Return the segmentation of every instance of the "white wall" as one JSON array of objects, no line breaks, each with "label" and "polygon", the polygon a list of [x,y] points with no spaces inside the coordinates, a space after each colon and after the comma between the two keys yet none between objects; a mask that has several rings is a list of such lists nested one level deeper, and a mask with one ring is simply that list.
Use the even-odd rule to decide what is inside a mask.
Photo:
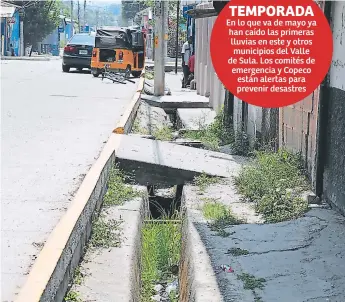
[{"label": "white wall", "polygon": [[330,83],[331,87],[337,88],[345,91],[345,1],[338,1],[334,2],[333,13],[333,47],[334,45],[332,64],[330,72]]},{"label": "white wall", "polygon": [[261,132],[262,124],[262,108],[257,106],[249,105],[248,108],[248,114],[247,133],[250,138],[255,138],[256,134],[257,131]]},{"label": "white wall", "polygon": [[[196,25],[195,33],[196,37],[195,46],[195,76],[197,87],[197,93],[202,96],[209,97],[211,107],[217,112],[219,112],[224,104],[225,90],[222,84],[219,80],[214,70],[210,54],[210,39],[212,30],[216,17],[206,18],[196,19],[195,25]],[[207,2],[197,5],[197,8],[213,8],[212,2]]]}]

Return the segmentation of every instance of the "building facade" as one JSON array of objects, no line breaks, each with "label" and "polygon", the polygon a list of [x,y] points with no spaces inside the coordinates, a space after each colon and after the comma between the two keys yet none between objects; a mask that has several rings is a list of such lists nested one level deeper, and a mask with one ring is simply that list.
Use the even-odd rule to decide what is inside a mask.
[{"label": "building facade", "polygon": [[[334,47],[332,64],[328,74],[322,84],[310,95],[305,99],[293,105],[275,109],[257,107],[246,103],[227,92],[217,76],[213,68],[209,49],[210,36],[216,17],[199,18],[195,20],[195,49],[196,53],[195,64],[195,78],[197,82],[197,93],[204,96],[209,97],[211,107],[217,112],[225,105],[235,132],[243,131],[249,138],[252,145],[258,141],[264,144],[271,143],[277,148],[286,148],[291,151],[300,153],[304,161],[306,170],[310,179],[315,193],[336,206],[345,214],[345,158],[344,154],[345,146],[345,21],[345,1],[317,1],[329,21],[333,34]],[[203,9],[213,9],[213,2],[197,4],[196,8]]]}]

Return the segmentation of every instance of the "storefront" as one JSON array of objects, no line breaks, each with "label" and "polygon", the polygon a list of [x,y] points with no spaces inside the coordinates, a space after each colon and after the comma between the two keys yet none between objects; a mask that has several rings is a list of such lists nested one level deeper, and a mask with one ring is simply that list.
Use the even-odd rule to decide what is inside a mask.
[{"label": "storefront", "polygon": [[11,54],[11,49],[13,48],[15,57],[19,55],[20,41],[20,22],[19,13],[15,6],[1,6],[1,55],[6,56]]}]

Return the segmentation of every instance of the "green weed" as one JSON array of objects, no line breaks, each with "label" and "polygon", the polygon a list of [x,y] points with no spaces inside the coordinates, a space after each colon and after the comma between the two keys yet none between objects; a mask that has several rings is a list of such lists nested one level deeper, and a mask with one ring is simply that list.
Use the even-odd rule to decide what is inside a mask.
[{"label": "green weed", "polygon": [[153,136],[158,140],[165,141],[171,141],[173,138],[173,130],[172,128],[167,126],[163,126],[163,127],[155,129],[153,132]]},{"label": "green weed", "polygon": [[92,232],[91,237],[89,243],[92,248],[105,248],[116,247],[120,246],[120,233],[119,235],[120,227],[120,222],[113,220],[106,220],[101,215],[93,221],[92,228]]},{"label": "green weed", "polygon": [[140,124],[139,120],[136,118],[133,124],[131,131],[132,133],[137,134],[148,135],[150,134],[148,130],[144,128],[141,127]]},{"label": "green weed", "polygon": [[134,198],[140,195],[138,191],[134,190],[131,186],[125,184],[125,177],[123,173],[119,169],[114,167],[110,172],[108,182],[108,189],[103,199],[103,205],[106,206],[121,205],[125,202]]},{"label": "green weed", "polygon": [[210,230],[217,232],[217,235],[223,237],[227,237],[233,233],[226,232],[225,228],[229,227],[229,226],[244,223],[239,219],[232,213],[230,208],[219,202],[214,200],[208,199],[202,207],[202,211],[203,215],[206,219],[213,220],[209,224]]},{"label": "green weed", "polygon": [[74,291],[69,291],[67,295],[65,296],[64,301],[67,302],[82,302],[81,298],[80,297],[79,293],[78,293]]},{"label": "green weed", "polygon": [[152,71],[146,70],[145,73],[145,78],[149,80],[153,80],[154,78],[154,71]]},{"label": "green weed", "polygon": [[255,202],[255,207],[257,212],[262,214],[267,222],[278,222],[296,218],[300,216],[307,211],[308,207],[307,202],[300,198],[300,193],[309,188],[307,181],[301,171],[301,160],[299,155],[293,154],[285,150],[280,150],[277,152],[257,152],[252,164],[242,169],[239,176],[234,180],[239,192],[249,200]]},{"label": "green weed", "polygon": [[204,121],[199,121],[198,126],[199,130],[190,130],[186,131],[183,135],[184,138],[188,139],[201,141],[204,145],[206,149],[212,150],[214,151],[218,151],[220,145],[226,145],[232,143],[234,139],[233,133],[232,129],[225,126],[224,119],[224,110],[222,109],[217,115],[213,123],[207,126]]},{"label": "green weed", "polygon": [[171,274],[171,267],[179,264],[181,241],[181,224],[173,222],[175,220],[176,216],[171,217],[170,220],[167,216],[163,218],[164,222],[157,220],[145,224],[142,230],[142,245],[141,264],[142,268],[141,272],[142,282],[142,292],[141,290],[142,301],[146,302],[151,301],[150,297],[154,294],[153,287],[155,283],[160,280],[167,280]]},{"label": "green weed", "polygon": [[237,279],[241,280],[244,284],[243,284],[244,289],[246,289],[254,291],[257,289],[263,289],[265,285],[266,280],[263,278],[257,278],[253,275],[247,273],[243,273],[239,275],[238,274]]},{"label": "green weed", "polygon": [[194,184],[198,187],[199,191],[199,193],[204,193],[206,189],[210,186],[219,182],[221,180],[217,177],[213,177],[209,176],[204,172],[194,178]]},{"label": "green weed", "polygon": [[238,248],[230,248],[227,252],[226,254],[231,254],[233,256],[237,256],[248,255],[249,253],[249,251],[244,249]]},{"label": "green weed", "polygon": [[233,142],[231,146],[234,154],[236,155],[247,156],[251,155],[253,151],[253,149],[251,145],[250,144],[249,137],[247,133],[241,130],[239,130],[235,132],[235,137]]},{"label": "green weed", "polygon": [[84,275],[81,273],[79,265],[78,267],[76,267],[74,272],[73,283],[79,285],[81,285],[84,279]]}]

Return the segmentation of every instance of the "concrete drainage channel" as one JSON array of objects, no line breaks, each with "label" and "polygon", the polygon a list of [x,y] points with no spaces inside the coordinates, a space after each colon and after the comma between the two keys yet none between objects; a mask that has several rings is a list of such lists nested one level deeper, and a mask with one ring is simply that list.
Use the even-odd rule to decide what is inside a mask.
[{"label": "concrete drainage channel", "polygon": [[[152,112],[156,122],[164,125],[157,134],[170,136],[165,127],[176,126],[174,110],[169,110],[173,123],[170,122],[165,112],[141,103],[139,108],[142,87],[139,88],[121,122],[109,139],[99,157],[86,176],[68,210],[51,234],[33,266],[26,283],[17,297],[16,302],[61,301],[79,302],[88,301],[112,302],[117,301],[177,301],[186,302],[194,301],[196,285],[194,277],[194,261],[202,258],[194,244],[196,234],[193,230],[184,207],[183,185],[189,182],[206,171],[206,175],[227,177],[229,173],[224,166],[227,160],[194,148],[188,148],[188,153],[179,143],[171,144],[135,136],[118,134],[136,130],[143,123],[147,123],[145,127],[152,128]],[[203,163],[195,166],[193,159]],[[149,116],[145,116],[145,109],[149,112]],[[193,235],[193,245],[189,242]],[[137,119],[134,121],[138,107]]]},{"label": "concrete drainage channel", "polygon": [[153,186],[137,186],[131,184],[131,179],[125,175],[118,169],[113,167],[108,181],[107,192],[104,196],[102,209],[96,212],[94,217],[90,240],[80,263],[75,269],[73,279],[64,300],[69,301],[100,301],[104,302],[111,301],[165,301],[173,302],[178,301],[179,284],[178,275],[181,249],[182,219],[181,205],[182,191],[182,186],[177,186],[165,188]]}]

